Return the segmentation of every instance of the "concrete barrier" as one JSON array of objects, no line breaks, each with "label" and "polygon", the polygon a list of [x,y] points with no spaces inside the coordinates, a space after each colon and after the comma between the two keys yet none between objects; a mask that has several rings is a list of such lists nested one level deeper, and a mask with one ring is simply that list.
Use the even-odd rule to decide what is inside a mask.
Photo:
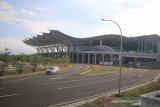
[{"label": "concrete barrier", "polygon": [[160,89],[159,91],[155,91],[150,93],[144,94],[140,96],[140,100],[141,104],[140,107],[160,107]]}]

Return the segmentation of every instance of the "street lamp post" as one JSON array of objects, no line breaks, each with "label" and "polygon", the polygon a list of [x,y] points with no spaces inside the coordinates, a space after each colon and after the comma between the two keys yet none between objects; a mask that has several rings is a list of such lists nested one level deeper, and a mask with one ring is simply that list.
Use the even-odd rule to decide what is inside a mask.
[{"label": "street lamp post", "polygon": [[118,27],[119,28],[121,37],[120,50],[119,63],[120,68],[119,77],[119,83],[118,96],[121,96],[121,74],[122,60],[122,32],[121,28],[118,23],[112,20],[100,19],[103,21],[109,21],[115,23]]}]

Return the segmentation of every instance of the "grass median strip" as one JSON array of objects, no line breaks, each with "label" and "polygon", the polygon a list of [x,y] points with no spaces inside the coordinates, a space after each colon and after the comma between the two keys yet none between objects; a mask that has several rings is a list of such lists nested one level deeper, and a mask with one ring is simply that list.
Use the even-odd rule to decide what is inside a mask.
[{"label": "grass median strip", "polygon": [[[115,72],[120,70],[120,68],[115,66],[111,66],[99,65],[90,65],[92,64],[88,65],[90,69],[86,71],[81,73],[81,74],[86,75],[97,75],[111,72]],[[127,67],[122,67],[122,71],[126,71],[130,69]]]}]

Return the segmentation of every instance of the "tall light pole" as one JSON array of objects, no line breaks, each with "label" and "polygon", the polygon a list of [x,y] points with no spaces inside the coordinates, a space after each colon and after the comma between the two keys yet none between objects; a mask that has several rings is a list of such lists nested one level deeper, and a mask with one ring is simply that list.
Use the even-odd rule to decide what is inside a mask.
[{"label": "tall light pole", "polygon": [[120,45],[120,49],[119,62],[120,69],[119,76],[119,83],[118,96],[121,96],[121,74],[122,60],[122,32],[121,28],[118,23],[112,20],[100,19],[103,21],[109,21],[115,23],[118,27],[120,31],[121,39]]}]

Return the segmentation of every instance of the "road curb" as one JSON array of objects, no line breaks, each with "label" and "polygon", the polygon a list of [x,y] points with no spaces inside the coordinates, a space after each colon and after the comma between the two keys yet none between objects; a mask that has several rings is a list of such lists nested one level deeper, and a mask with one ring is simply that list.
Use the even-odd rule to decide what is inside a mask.
[{"label": "road curb", "polygon": [[[94,101],[100,97],[104,96],[108,97],[106,96],[110,96],[117,93],[118,89],[104,93],[98,94],[93,96],[80,99],[67,102],[51,106],[48,107],[73,107],[80,106],[80,105],[88,103]],[[142,82],[129,86],[125,87],[121,89],[121,92],[123,92],[133,89],[146,85],[152,82],[156,82],[160,77],[160,69],[157,76],[156,74],[153,78],[152,78]]]}]

